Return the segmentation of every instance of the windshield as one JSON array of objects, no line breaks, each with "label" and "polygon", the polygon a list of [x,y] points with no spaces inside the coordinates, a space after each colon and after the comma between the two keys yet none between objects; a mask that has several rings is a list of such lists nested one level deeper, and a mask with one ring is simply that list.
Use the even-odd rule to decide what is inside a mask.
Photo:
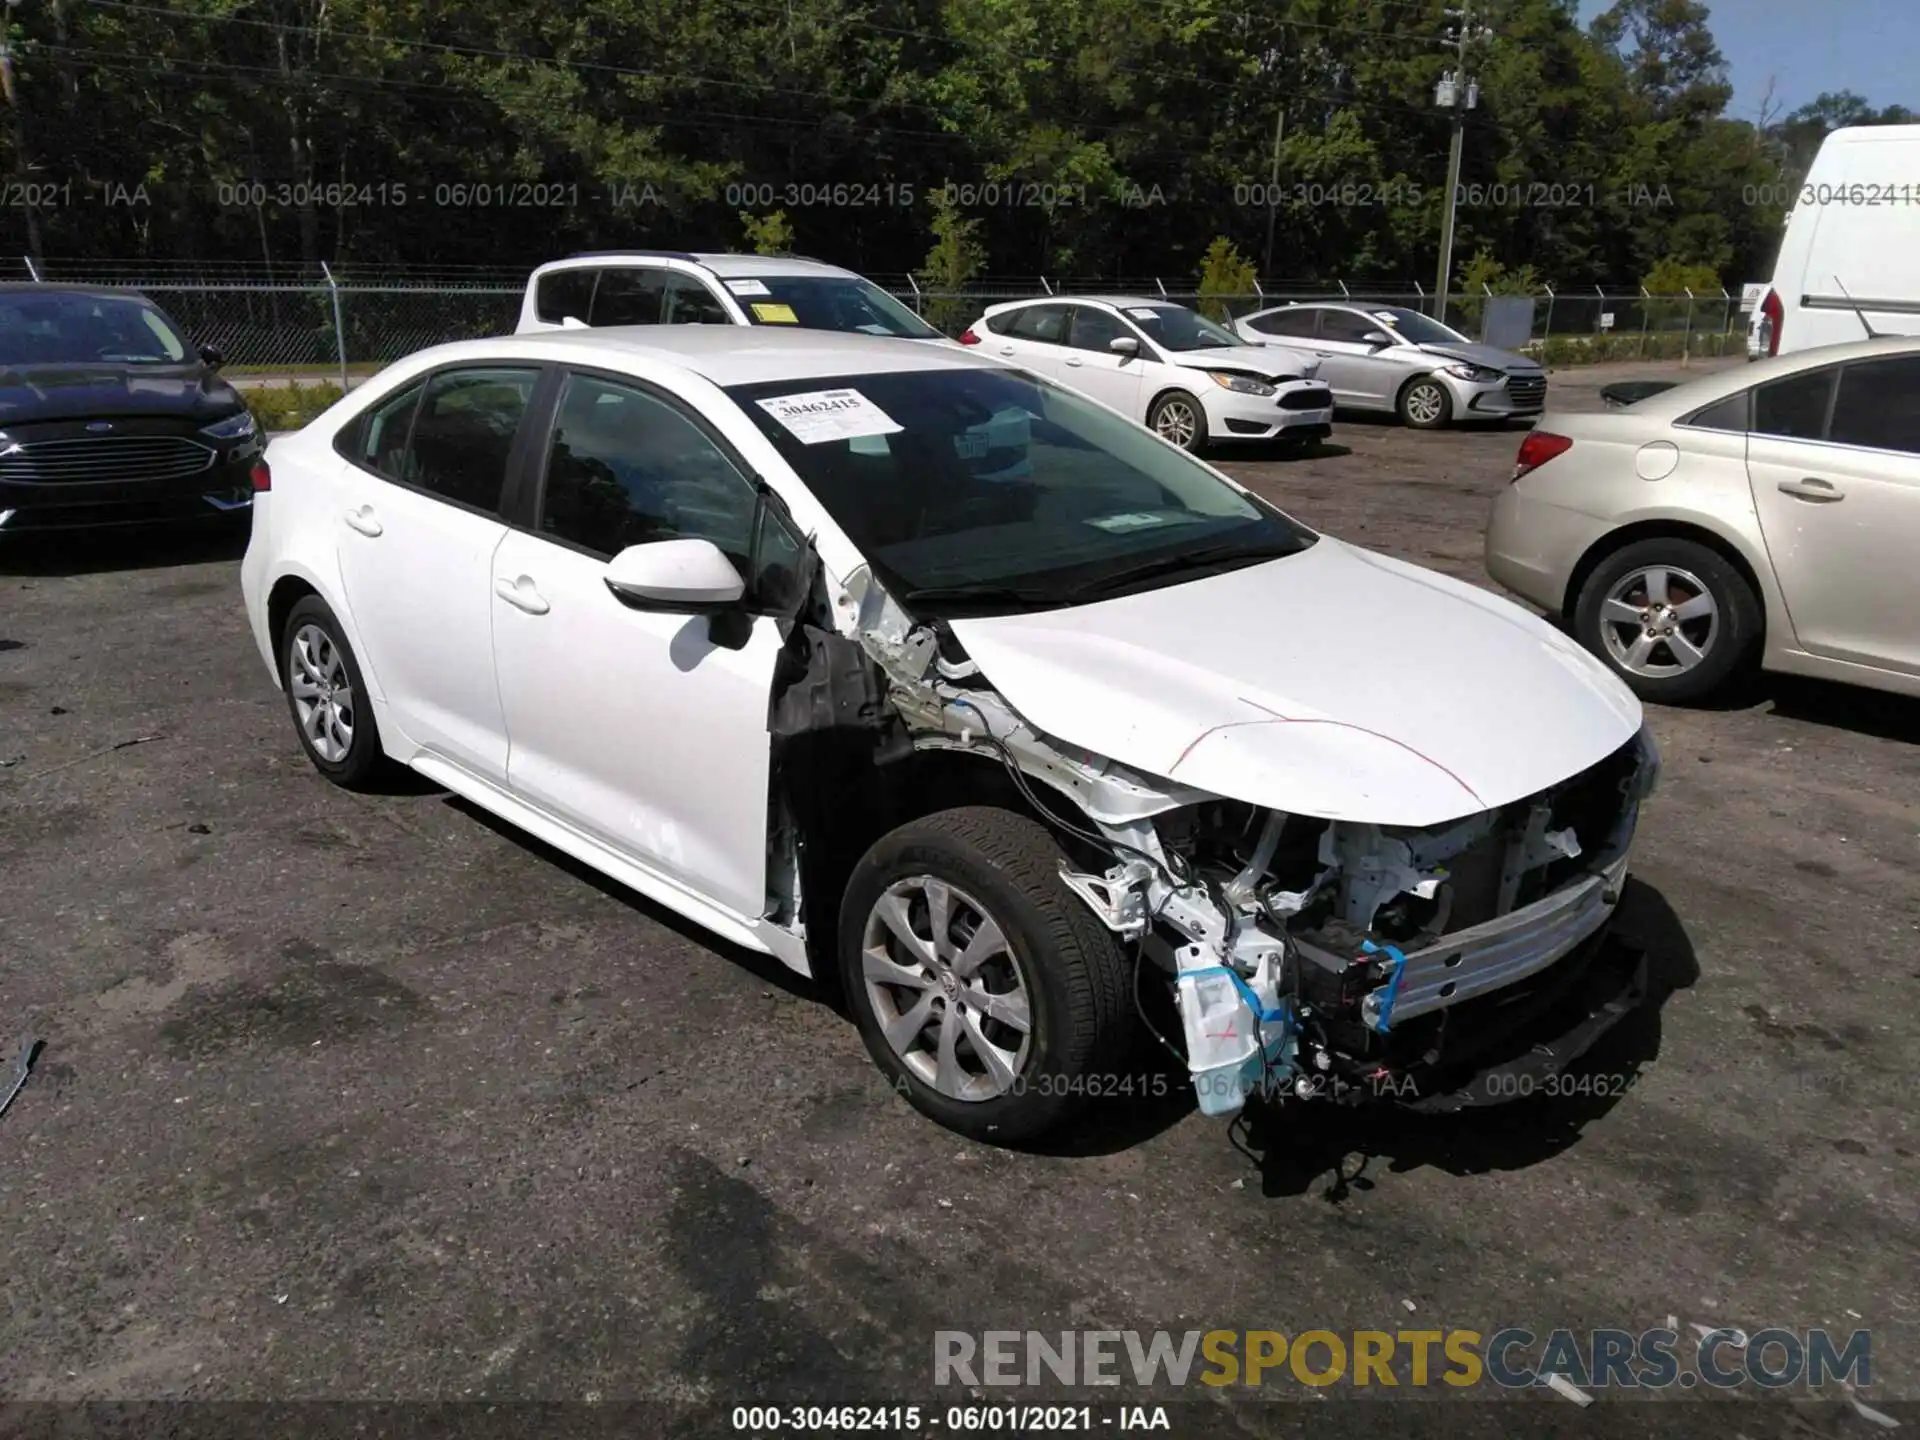
[{"label": "windshield", "polygon": [[1467,337],[1419,312],[1401,307],[1383,307],[1370,312],[1375,318],[1387,323],[1407,341],[1416,345],[1440,344],[1445,345],[1472,343]]},{"label": "windshield", "polygon": [[61,291],[0,292],[0,364],[31,365],[74,363],[170,364],[183,362],[189,353],[186,343],[163,314],[139,299]]},{"label": "windshield", "polygon": [[741,385],[728,391],[779,450],[897,598],[921,615],[1002,613],[1075,604],[1299,552],[1315,540],[1311,532],[1227,483],[1203,465],[1093,401],[1013,370],[954,368]]},{"label": "windshield", "polygon": [[942,338],[942,333],[871,282],[857,277],[827,276],[776,276],[722,280],[753,323],[920,339]]},{"label": "windshield", "polygon": [[1247,346],[1248,342],[1189,308],[1170,304],[1128,305],[1121,306],[1123,312],[1157,344],[1166,350],[1180,352],[1214,348]]}]

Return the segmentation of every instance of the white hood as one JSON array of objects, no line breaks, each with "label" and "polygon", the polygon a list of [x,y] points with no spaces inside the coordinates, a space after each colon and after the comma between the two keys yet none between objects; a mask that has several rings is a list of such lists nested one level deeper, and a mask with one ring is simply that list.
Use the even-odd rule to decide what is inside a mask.
[{"label": "white hood", "polygon": [[1629,740],[1643,723],[1640,703],[1603,665],[1539,618],[1484,590],[1323,537],[1302,553],[1200,580],[1066,610],[952,621],[957,638],[1006,701],[1040,731],[1153,776],[1260,806],[1311,816],[1392,825],[1428,827],[1517,800],[1579,773]]}]

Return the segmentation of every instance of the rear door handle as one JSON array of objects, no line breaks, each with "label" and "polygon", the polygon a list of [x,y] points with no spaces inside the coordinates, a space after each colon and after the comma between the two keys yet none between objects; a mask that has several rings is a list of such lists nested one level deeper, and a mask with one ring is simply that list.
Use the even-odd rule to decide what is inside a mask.
[{"label": "rear door handle", "polygon": [[1843,500],[1845,492],[1828,481],[1812,477],[1797,480],[1783,480],[1777,485],[1780,492],[1802,499],[1818,503],[1827,503]]},{"label": "rear door handle", "polygon": [[1016,352],[1015,347],[1009,345],[1000,347],[998,353],[1004,356],[1013,356]]},{"label": "rear door handle", "polygon": [[1064,365],[1072,367],[1079,367],[1083,365],[1083,360],[1078,357],[1069,357],[1064,360]]},{"label": "rear door handle", "polygon": [[531,577],[522,575],[516,579],[503,576],[496,578],[496,595],[526,613],[544,616],[550,609],[550,605],[539,593]]},{"label": "rear door handle", "polygon": [[355,509],[350,509],[345,514],[345,522],[357,532],[369,537],[379,537],[383,532],[383,528],[370,505],[363,505]]}]

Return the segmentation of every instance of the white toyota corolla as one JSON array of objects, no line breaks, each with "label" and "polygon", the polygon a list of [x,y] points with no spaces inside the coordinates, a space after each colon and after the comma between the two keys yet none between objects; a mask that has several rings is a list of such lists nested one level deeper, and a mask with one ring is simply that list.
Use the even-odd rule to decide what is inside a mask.
[{"label": "white toyota corolla", "polygon": [[1173,445],[1074,392],[964,351],[851,336],[692,327],[569,332],[450,344],[397,363],[271,451],[260,469],[242,585],[251,628],[315,767],[348,787],[397,762],[736,943],[839,980],[873,1059],[924,1113],[968,1135],[1009,1142],[1053,1126],[1089,1095],[1124,1092],[1137,1022],[1178,1037],[1204,1111],[1231,1114],[1252,1095],[1395,1100],[1437,1110],[1529,1092],[1515,1077],[1561,1068],[1639,998],[1645,963],[1606,936],[1657,759],[1635,698],[1600,663],[1525,610],[1458,582],[1313,533]]}]

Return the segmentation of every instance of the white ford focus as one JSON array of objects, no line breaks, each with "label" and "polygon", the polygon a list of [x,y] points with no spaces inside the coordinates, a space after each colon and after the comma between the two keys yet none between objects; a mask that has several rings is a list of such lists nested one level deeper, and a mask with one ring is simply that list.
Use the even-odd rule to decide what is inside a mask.
[{"label": "white ford focus", "polygon": [[315,767],[345,786],[402,763],[731,941],[839,979],[872,1057],[922,1111],[963,1133],[1008,1142],[1046,1129],[1129,1071],[1136,1022],[1165,1001],[1205,1111],[1231,1113],[1252,1094],[1394,1099],[1437,1109],[1529,1091],[1513,1074],[1559,1068],[1636,1001],[1645,973],[1630,947],[1605,942],[1639,806],[1658,767],[1636,700],[1601,664],[1521,608],[1462,584],[1312,533],[1181,450],[1082,396],[976,355],[903,341],[711,328],[563,332],[441,346],[398,363],[268,453],[242,578],[250,626]]}]

